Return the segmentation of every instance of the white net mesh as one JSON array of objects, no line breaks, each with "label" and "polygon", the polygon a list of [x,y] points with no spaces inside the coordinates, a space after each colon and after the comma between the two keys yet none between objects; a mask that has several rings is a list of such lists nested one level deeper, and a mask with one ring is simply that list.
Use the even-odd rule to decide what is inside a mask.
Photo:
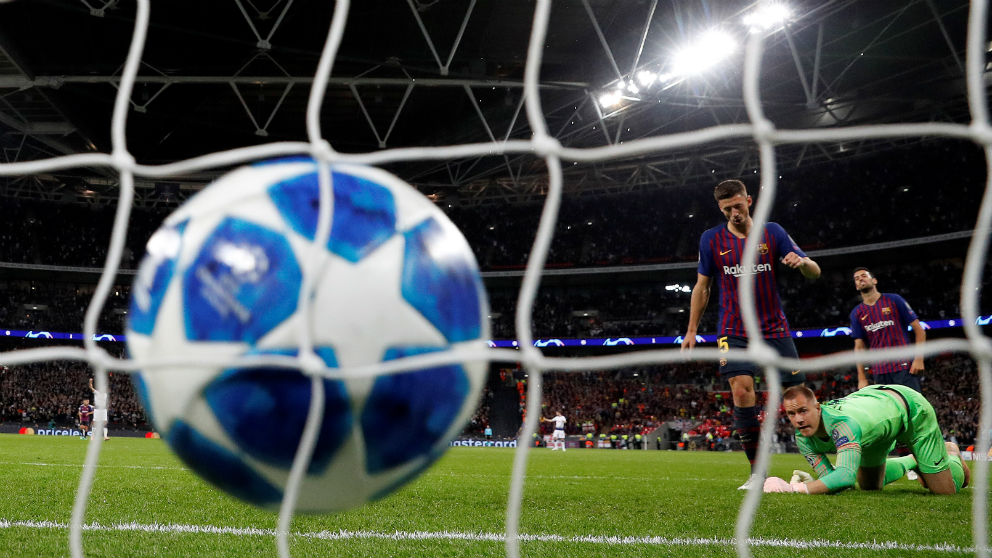
[{"label": "white net mesh", "polygon": [[[184,363],[180,357],[169,363],[114,359],[96,343],[97,321],[111,291],[119,268],[133,199],[135,177],[159,178],[276,156],[307,154],[322,162],[320,220],[329,220],[327,164],[345,162],[372,165],[411,160],[528,153],[539,155],[547,165],[548,185],[547,196],[517,302],[516,327],[520,350],[495,349],[431,354],[358,370],[328,371],[315,358],[307,328],[301,328],[299,367],[312,374],[315,389],[307,424],[282,505],[276,537],[280,556],[289,556],[289,528],[302,475],[313,448],[323,404],[321,376],[391,372],[469,360],[522,362],[530,377],[527,394],[527,417],[515,455],[506,518],[506,555],[515,558],[520,555],[520,521],[529,443],[540,415],[543,371],[578,371],[681,362],[685,356],[671,349],[579,358],[549,358],[533,345],[532,323],[533,307],[550,245],[563,190],[562,160],[593,162],[678,149],[725,140],[756,143],[760,153],[761,197],[754,214],[754,226],[760,228],[768,221],[776,190],[775,146],[851,140],[928,136],[967,139],[984,147],[987,161],[992,161],[992,133],[987,113],[984,77],[986,62],[986,2],[973,2],[970,7],[966,67],[971,124],[926,123],[841,127],[826,129],[778,129],[765,117],[759,91],[763,35],[751,34],[745,55],[744,96],[749,124],[726,125],[590,149],[565,148],[548,133],[539,93],[542,53],[552,5],[550,0],[537,0],[527,56],[525,79],[526,116],[534,135],[530,140],[388,150],[357,154],[338,153],[324,140],[318,119],[350,6],[348,0],[338,0],[309,98],[306,121],[307,142],[270,144],[216,153],[161,166],[138,165],[128,151],[126,132],[129,105],[146,38],[151,7],[149,0],[139,0],[134,32],[115,104],[112,123],[113,152],[106,154],[80,154],[22,163],[0,164],[0,175],[24,175],[81,167],[104,167],[119,173],[120,189],[116,218],[104,270],[84,319],[84,348],[60,347],[21,350],[0,354],[2,364],[12,365],[61,359],[85,362],[93,367],[97,390],[108,390],[108,371],[133,372],[143,368]],[[968,253],[961,293],[965,338],[927,341],[926,355],[948,352],[968,353],[977,361],[982,405],[975,453],[986,455],[992,428],[992,343],[977,326],[979,289],[992,223],[992,188],[987,186]],[[778,401],[781,389],[776,367],[798,368],[801,363],[780,357],[761,340],[752,293],[753,275],[744,274],[741,288],[745,326],[752,341],[747,350],[734,350],[729,356],[745,357],[765,367],[769,401]],[[83,556],[83,522],[103,440],[98,435],[89,447],[72,514],[70,544],[73,557]],[[976,556],[989,557],[987,501],[988,483],[988,461],[974,462],[973,534]],[[749,533],[763,493],[749,490],[739,511],[735,534],[738,556],[750,556]],[[769,405],[762,430],[757,473],[764,476],[768,469],[772,433],[777,420],[778,405]],[[812,372],[854,364],[865,356],[846,352],[802,360],[802,369]],[[868,358],[883,360],[912,357],[915,347],[882,350]],[[694,360],[714,362],[728,355],[715,348],[697,348],[692,355]],[[749,236],[743,268],[751,268],[757,253],[757,235]],[[260,366],[263,361],[256,359],[224,363],[229,365]],[[303,293],[314,278],[305,275]]]}]

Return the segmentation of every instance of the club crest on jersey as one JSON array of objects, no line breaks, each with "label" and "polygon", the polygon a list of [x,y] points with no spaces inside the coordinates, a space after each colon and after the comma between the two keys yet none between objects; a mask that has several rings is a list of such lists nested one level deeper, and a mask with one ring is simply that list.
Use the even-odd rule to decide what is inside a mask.
[{"label": "club crest on jersey", "polygon": [[760,255],[764,255],[768,254],[769,250],[769,247],[767,243],[760,243],[758,246],[758,252]]},{"label": "club crest on jersey", "polygon": [[885,315],[890,315],[891,313],[891,309],[888,307],[883,307],[881,310],[882,314]]}]

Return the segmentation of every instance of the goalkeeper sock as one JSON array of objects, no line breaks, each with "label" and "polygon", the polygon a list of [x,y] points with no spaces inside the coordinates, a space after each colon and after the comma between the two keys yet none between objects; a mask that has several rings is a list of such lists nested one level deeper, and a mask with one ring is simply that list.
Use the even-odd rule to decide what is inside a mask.
[{"label": "goalkeeper sock", "polygon": [[949,461],[950,469],[956,492],[959,492],[965,485],[965,481],[964,466],[959,455],[951,455]]},{"label": "goalkeeper sock", "polygon": [[758,414],[756,405],[751,407],[734,407],[734,428],[736,429],[746,456],[753,470],[757,455],[757,451],[760,437],[760,423],[758,420]]},{"label": "goalkeeper sock", "polygon": [[908,470],[916,468],[917,464],[915,457],[912,454],[901,457],[895,458],[889,458],[886,460],[884,484],[888,484],[897,480],[904,476]]}]

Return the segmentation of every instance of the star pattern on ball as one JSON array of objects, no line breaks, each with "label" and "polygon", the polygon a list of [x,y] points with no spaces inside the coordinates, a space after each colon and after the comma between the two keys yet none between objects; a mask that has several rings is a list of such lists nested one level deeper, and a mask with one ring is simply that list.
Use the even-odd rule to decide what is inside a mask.
[{"label": "star pattern on ball", "polygon": [[444,347],[447,343],[443,335],[418,311],[403,298],[401,290],[403,266],[396,264],[404,258],[404,241],[402,235],[396,235],[369,255],[354,263],[335,255],[330,255],[321,281],[316,287],[313,306],[320,309],[314,320],[314,344],[333,346],[340,367],[359,366],[380,362],[388,349],[394,347]]}]

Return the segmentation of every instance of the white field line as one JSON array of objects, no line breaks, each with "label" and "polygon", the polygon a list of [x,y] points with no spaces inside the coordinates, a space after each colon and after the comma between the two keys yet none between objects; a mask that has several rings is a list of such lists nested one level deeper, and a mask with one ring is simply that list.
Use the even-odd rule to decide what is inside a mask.
[{"label": "white field line", "polygon": [[[528,474],[527,479],[576,480],[628,480],[632,481],[657,480],[671,480],[701,482],[711,482],[715,480],[720,480],[720,477],[689,477],[627,476],[605,475],[544,475]],[[83,468],[83,463],[57,463],[0,461],[0,465],[51,467],[60,467]],[[486,478],[503,477],[508,478],[512,475],[508,471],[502,475],[498,473],[433,473],[434,476],[465,478]],[[187,467],[171,466],[123,465],[101,465],[97,468],[109,468],[188,471]],[[429,471],[426,475],[432,475]]]},{"label": "white field line", "polygon": [[[673,477],[650,475],[639,476],[595,475],[566,475],[534,474],[526,474],[527,480],[544,479],[557,481],[578,480],[595,480],[638,481],[671,480],[697,482],[710,482],[722,480],[726,480],[726,477],[685,477],[681,476]],[[510,470],[503,474],[494,472],[480,473],[433,473],[427,472],[424,476],[431,475],[441,477],[464,478],[504,478],[508,479],[512,476]]]},{"label": "white field line", "polygon": [[[798,550],[821,549],[884,551],[890,550],[955,554],[974,554],[974,548],[950,544],[922,545],[901,543],[893,541],[851,542],[843,541],[752,538],[749,542],[754,547],[769,547],[790,548]],[[607,545],[637,545],[683,547],[712,546],[734,547],[735,541],[729,538],[697,538],[650,536],[613,536],[599,535],[567,536],[548,534],[521,534],[521,540],[532,542],[575,543]],[[503,543],[504,537],[503,533],[478,533],[443,531],[400,531],[388,532],[339,530],[317,532],[293,533],[295,537],[323,540],[350,540],[354,539],[404,541],[435,540],[485,542]],[[146,524],[133,522],[106,525],[91,523],[83,525],[84,531],[107,532],[139,532],[173,534],[204,534],[265,537],[276,537],[276,529],[225,527],[208,525]],[[15,521],[0,519],[0,529],[14,528],[67,530],[69,524],[49,521]]]},{"label": "white field line", "polygon": [[[43,467],[65,467],[81,469],[83,467],[83,463],[57,463],[35,462],[22,462],[0,461],[0,465],[32,466]],[[125,465],[106,465],[100,464],[97,468],[137,469],[160,470],[172,470],[183,471],[190,470],[184,467],[172,466]]]}]

